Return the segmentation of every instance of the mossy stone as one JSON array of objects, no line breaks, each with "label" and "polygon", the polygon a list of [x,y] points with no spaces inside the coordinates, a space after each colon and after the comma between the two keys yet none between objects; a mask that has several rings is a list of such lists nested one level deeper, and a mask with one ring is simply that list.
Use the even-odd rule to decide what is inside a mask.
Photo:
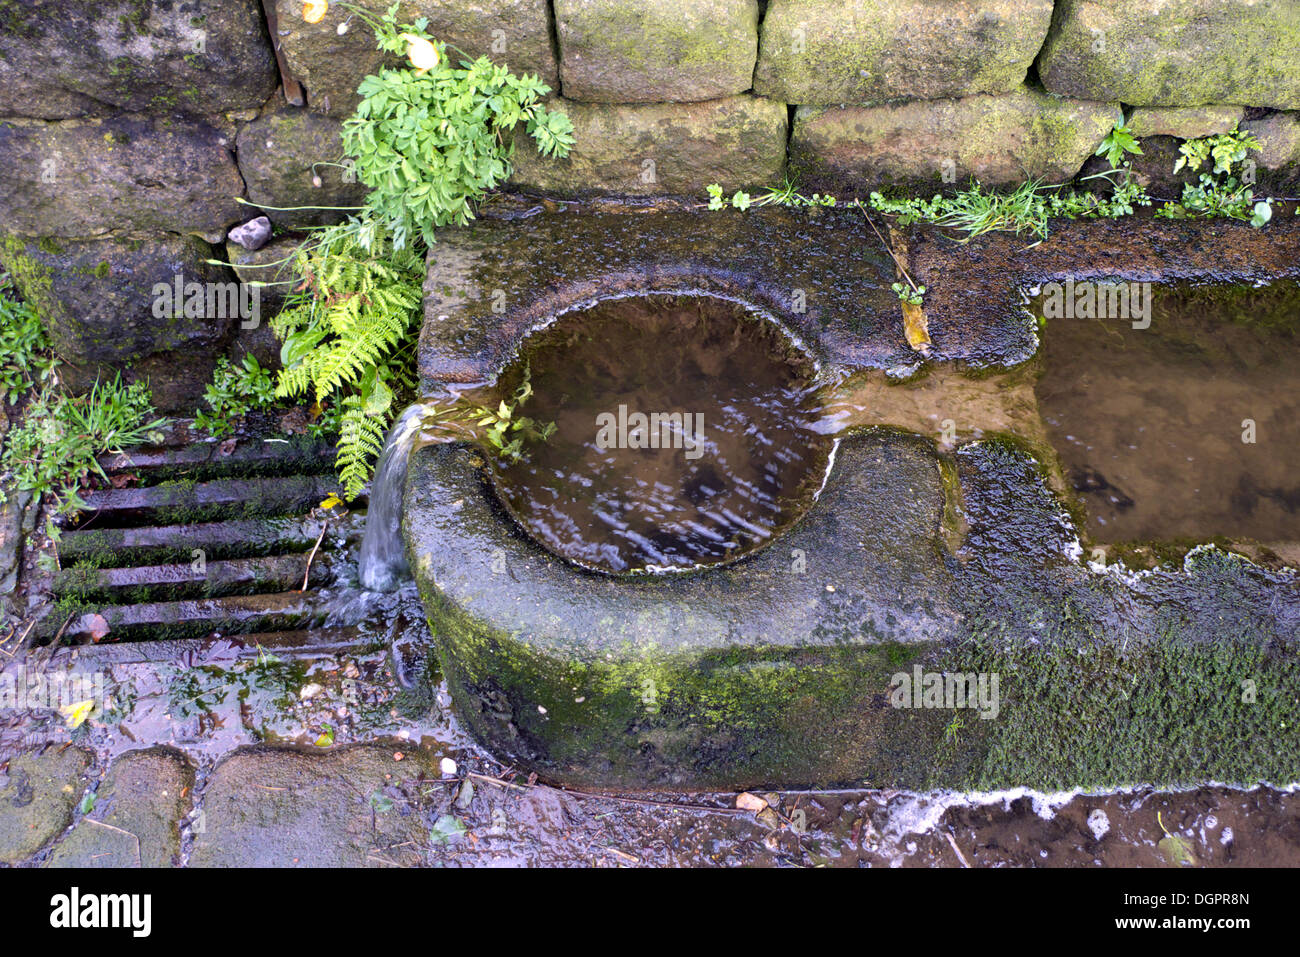
[{"label": "mossy stone", "polygon": [[1118,101],[1137,106],[1197,106],[1209,104],[1238,104],[1300,110],[1300,13],[1295,0],[1266,0],[1226,3],[1221,0],[1058,0],[1053,25],[1037,62],[1042,84],[1051,92],[1084,99]]},{"label": "mossy stone", "polygon": [[936,3],[926,0],[770,0],[763,22],[760,53],[754,79],[754,92],[799,105],[875,104],[901,100],[946,98],[1010,92],[1022,83],[1047,33],[1053,10],[1052,0],[995,0],[974,4]]},{"label": "mossy stone", "polygon": [[784,105],[745,94],[697,103],[670,103],[635,105],[578,103],[554,98],[547,107],[565,111],[573,122],[576,144],[564,159],[543,158],[528,139],[517,135],[511,184],[567,195],[599,193],[630,195],[699,195],[714,181],[737,187],[755,187],[779,182],[785,169],[787,110]]},{"label": "mossy stone", "polygon": [[871,107],[799,108],[791,141],[791,162],[806,173],[808,185],[842,195],[893,185],[929,190],[964,187],[972,177],[988,185],[1018,183],[1030,177],[1055,182],[1072,179],[1112,127],[1124,119],[1119,105],[1052,97],[1027,86],[1001,96],[978,95],[954,100],[935,100]]},{"label": "mossy stone", "polygon": [[42,751],[14,754],[8,758],[8,771],[0,780],[0,863],[17,864],[25,862],[66,829],[72,821],[73,812],[87,785],[85,774],[91,763],[91,753],[85,749],[53,745]]},{"label": "mossy stone", "polygon": [[745,92],[751,87],[758,44],[759,6],[757,0],[665,0],[652,4],[628,3],[624,0],[555,0],[555,14],[564,96],[570,100],[613,103],[650,103],[707,100]]}]

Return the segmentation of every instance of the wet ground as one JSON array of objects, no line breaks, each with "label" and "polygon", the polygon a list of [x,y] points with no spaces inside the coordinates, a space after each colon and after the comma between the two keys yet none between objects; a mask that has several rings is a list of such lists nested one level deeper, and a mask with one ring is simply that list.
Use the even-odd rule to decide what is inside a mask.
[{"label": "wet ground", "polygon": [[[602,794],[556,789],[502,765],[461,731],[442,687],[430,701],[402,685],[418,649],[283,655],[234,638],[195,643],[175,659],[112,663],[67,648],[43,663],[47,673],[103,674],[109,704],[75,729],[55,710],[0,711],[0,859],[11,864],[105,864],[420,866],[1026,866],[1300,866],[1300,797],[1291,789],[1208,787],[1173,793],[1142,788],[1107,794],[1045,794],[1021,790],[989,794],[855,790],[810,792]],[[398,605],[415,601],[409,591],[390,599]],[[9,658],[0,681],[17,677]]]}]

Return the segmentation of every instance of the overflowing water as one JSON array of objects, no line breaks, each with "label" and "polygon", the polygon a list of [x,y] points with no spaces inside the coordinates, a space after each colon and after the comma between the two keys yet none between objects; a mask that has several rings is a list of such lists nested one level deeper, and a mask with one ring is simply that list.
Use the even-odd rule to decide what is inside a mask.
[{"label": "overflowing water", "polygon": [[391,591],[409,575],[400,525],[404,484],[409,458],[432,407],[426,403],[416,403],[404,410],[392,427],[377,464],[372,482],[365,532],[359,553],[359,579],[365,589],[373,591]]}]

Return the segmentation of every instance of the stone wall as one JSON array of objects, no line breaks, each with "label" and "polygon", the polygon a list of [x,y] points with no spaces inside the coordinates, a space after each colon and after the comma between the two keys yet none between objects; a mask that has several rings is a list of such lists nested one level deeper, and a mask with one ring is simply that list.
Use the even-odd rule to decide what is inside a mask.
[{"label": "stone wall", "polygon": [[[1262,138],[1261,183],[1291,185],[1300,180],[1300,0],[655,0],[406,0],[403,11],[472,57],[484,54],[545,79],[577,128],[577,146],[567,160],[544,163],[528,148],[518,156],[513,186],[559,194],[698,195],[713,181],[730,188],[763,186],[795,173],[806,187],[848,196],[888,183],[930,192],[967,181],[1069,180],[1083,168],[1108,129],[1125,117],[1154,141],[1153,156],[1171,155],[1177,140],[1241,123]],[[163,407],[191,410],[218,356],[247,349],[274,356],[265,332],[233,316],[158,319],[150,291],[159,276],[229,282],[235,275],[206,261],[226,258],[225,235],[262,205],[282,231],[320,224],[335,215],[287,207],[352,205],[362,194],[341,160],[338,126],[356,105],[356,84],[382,62],[366,26],[336,3],[317,24],[304,22],[302,0],[0,0],[0,256],[31,298],[43,300],[70,384],[81,388],[105,367],[151,378]],[[241,254],[240,278],[253,275]],[[389,0],[363,0],[379,11]]]}]

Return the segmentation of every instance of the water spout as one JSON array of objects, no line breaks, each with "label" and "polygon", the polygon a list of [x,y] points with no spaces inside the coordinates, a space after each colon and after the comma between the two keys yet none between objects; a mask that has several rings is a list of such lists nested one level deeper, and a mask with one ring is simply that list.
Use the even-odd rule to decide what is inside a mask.
[{"label": "water spout", "polygon": [[392,427],[377,463],[372,484],[364,535],[359,554],[359,577],[362,587],[371,591],[393,591],[409,574],[400,526],[402,510],[403,489],[409,458],[427,414],[432,411],[432,406],[417,402],[404,410]]}]

